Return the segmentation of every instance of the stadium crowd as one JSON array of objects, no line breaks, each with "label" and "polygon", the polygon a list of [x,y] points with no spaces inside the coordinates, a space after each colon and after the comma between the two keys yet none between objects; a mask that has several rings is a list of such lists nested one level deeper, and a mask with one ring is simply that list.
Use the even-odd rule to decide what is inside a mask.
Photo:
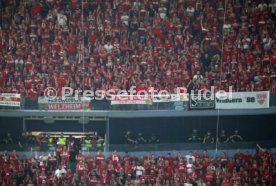
[{"label": "stadium crowd", "polygon": [[213,86],[217,89],[229,90],[229,86],[233,86],[233,91],[254,91],[269,90],[276,93],[276,55],[275,32],[276,4],[274,0],[229,0],[225,1],[207,0],[180,0],[176,1],[166,0],[116,0],[112,1],[106,0],[43,0],[39,1],[29,0],[1,0],[0,57],[0,92],[19,93],[23,96],[33,98],[43,94],[46,87],[55,87],[61,94],[61,87],[66,86],[76,89],[102,90],[119,89],[129,90],[130,86],[136,86],[137,91],[153,87],[157,90],[167,90],[173,93],[176,87],[185,87],[189,89],[209,89]]},{"label": "stadium crowd", "polygon": [[212,158],[205,149],[202,154],[195,151],[185,155],[181,153],[169,154],[165,155],[161,153],[159,154],[149,153],[140,157],[132,156],[127,153],[120,155],[115,151],[106,157],[102,152],[83,154],[81,150],[74,158],[75,163],[70,163],[70,154],[64,147],[63,151],[57,152],[51,152],[49,155],[44,153],[38,155],[35,153],[30,157],[25,156],[19,157],[15,151],[9,153],[6,151],[0,155],[0,186],[9,186],[13,185],[18,186],[47,186],[52,185],[71,186],[83,186],[85,185],[94,186],[176,186],[180,185],[189,186],[276,186],[276,155],[265,149],[259,148],[255,154],[245,154],[237,150],[233,157],[228,157],[225,152],[220,155]]}]

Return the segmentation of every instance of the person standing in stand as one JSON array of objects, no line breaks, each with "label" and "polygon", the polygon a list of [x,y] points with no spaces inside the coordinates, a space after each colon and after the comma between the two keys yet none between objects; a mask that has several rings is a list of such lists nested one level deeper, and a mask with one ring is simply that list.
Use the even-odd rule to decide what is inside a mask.
[{"label": "person standing in stand", "polygon": [[57,143],[57,145],[61,146],[65,146],[67,141],[67,139],[65,138],[63,133],[60,134],[62,135],[58,138]]},{"label": "person standing in stand", "polygon": [[56,169],[58,164],[57,159],[56,153],[55,152],[51,152],[53,153],[49,154],[48,159],[48,166],[50,171],[52,171]]},{"label": "person standing in stand", "polygon": [[88,152],[92,147],[92,143],[91,138],[89,134],[87,134],[83,140],[85,140],[83,142],[84,144],[83,145],[86,149],[87,147]]},{"label": "person standing in stand", "polygon": [[191,136],[188,138],[189,143],[190,142],[201,142],[202,140],[202,139],[199,135],[197,129],[193,129]]},{"label": "person standing in stand", "polygon": [[136,140],[137,142],[137,144],[146,144],[147,142],[142,133],[140,133],[142,132],[138,133],[138,136]]},{"label": "person standing in stand", "polygon": [[75,162],[76,150],[76,143],[74,137],[71,135],[70,135],[67,141],[68,151],[70,156],[69,159],[69,168],[72,169],[72,168],[71,164]]},{"label": "person standing in stand", "polygon": [[68,167],[69,157],[70,159],[70,154],[66,148],[63,148],[63,149],[60,154],[61,162],[63,164],[67,167]]},{"label": "person standing in stand", "polygon": [[85,159],[84,155],[82,154],[82,150],[79,150],[78,154],[75,156],[76,162],[79,163],[80,161],[84,161]]},{"label": "person standing in stand", "polygon": [[97,141],[97,149],[101,149],[105,146],[105,142],[104,138],[99,135]]},{"label": "person standing in stand", "polygon": [[214,137],[211,132],[212,131],[208,131],[203,140],[203,143],[214,143]]},{"label": "person standing in stand", "polygon": [[59,163],[61,159],[60,155],[61,153],[64,149],[65,147],[66,149],[67,140],[63,135],[63,133],[61,133],[61,135],[57,140],[56,152],[58,156],[59,161]]},{"label": "person standing in stand", "polygon": [[236,129],[234,132],[234,134],[230,136],[228,141],[233,143],[238,142],[244,141],[243,140],[243,139],[239,133],[240,132]]},{"label": "person standing in stand", "polygon": [[225,130],[221,130],[220,134],[217,139],[218,143],[226,143],[228,141],[228,137],[226,135]]},{"label": "person standing in stand", "polygon": [[138,179],[144,174],[145,170],[145,169],[142,164],[141,162],[137,162],[139,163],[134,167],[133,168],[134,173],[136,177],[136,180],[140,180]]},{"label": "person standing in stand", "polygon": [[137,141],[133,139],[135,138],[132,137],[132,135],[131,131],[127,131],[125,135],[124,136],[126,145],[127,144],[131,144],[132,145],[137,144]]},{"label": "person standing in stand", "polygon": [[52,150],[50,149],[54,147],[55,140],[54,137],[51,136],[49,132],[47,136],[47,141],[49,150]]},{"label": "person standing in stand", "polygon": [[68,151],[71,153],[75,153],[76,151],[76,143],[74,137],[71,135],[70,135],[67,141],[68,147]]}]

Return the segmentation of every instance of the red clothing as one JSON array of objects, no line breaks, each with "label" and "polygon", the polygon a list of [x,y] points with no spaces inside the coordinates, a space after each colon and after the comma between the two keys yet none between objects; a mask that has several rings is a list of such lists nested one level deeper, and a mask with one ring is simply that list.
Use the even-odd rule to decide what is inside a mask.
[{"label": "red clothing", "polygon": [[41,5],[37,4],[38,5],[34,5],[31,10],[33,16],[34,15],[41,14],[42,10],[42,9]]},{"label": "red clothing", "polygon": [[67,48],[69,53],[71,54],[75,54],[77,50],[75,45],[71,43],[69,43],[68,45],[67,43]]},{"label": "red clothing", "polygon": [[95,157],[96,160],[96,164],[99,165],[100,165],[101,161],[105,159],[104,155],[102,154],[97,154]]},{"label": "red clothing", "polygon": [[214,174],[209,172],[208,171],[205,175],[205,177],[206,181],[211,182],[212,182],[214,178]]}]

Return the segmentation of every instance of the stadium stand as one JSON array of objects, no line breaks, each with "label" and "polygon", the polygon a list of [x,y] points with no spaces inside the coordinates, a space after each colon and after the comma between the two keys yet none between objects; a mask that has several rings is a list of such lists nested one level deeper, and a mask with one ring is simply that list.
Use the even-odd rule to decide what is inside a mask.
[{"label": "stadium stand", "polygon": [[63,85],[77,89],[89,89],[94,90],[121,89],[128,90],[130,86],[137,86],[137,90],[145,90],[149,87],[153,87],[158,90],[167,90],[173,93],[177,86],[192,89],[210,89],[211,85],[218,89],[227,89],[232,85],[234,91],[253,91],[268,90],[272,92],[276,92],[275,67],[276,63],[275,44],[275,4],[273,0],[263,1],[216,1],[212,0],[182,1],[155,0],[151,1],[76,1],[57,1],[45,0],[37,2],[33,1],[12,1],[4,0],[1,3],[2,9],[1,29],[0,33],[1,39],[1,77],[0,88],[1,92],[16,93],[32,98],[41,95],[46,87],[54,87],[60,90]]},{"label": "stadium stand", "polygon": [[[255,100],[248,96],[246,102],[258,102],[258,108],[268,108],[275,104],[276,82],[276,47],[275,40],[276,0],[98,0],[1,0],[0,39],[0,93],[15,93],[11,95],[4,95],[5,100],[17,102],[16,108],[43,110],[59,110],[59,108],[51,108],[41,99],[38,105],[38,96],[44,96],[46,88],[53,87],[58,91],[56,96],[61,96],[62,87],[70,87],[75,90],[128,90],[134,85],[137,92],[143,90],[148,91],[151,86],[156,90],[166,90],[171,93],[175,93],[177,87],[187,88],[188,92],[192,90],[221,90],[239,92],[252,92],[268,91]],[[21,113],[15,120],[0,116],[1,129],[0,134],[0,186],[77,186],[81,185],[100,186],[151,186],[213,186],[276,186],[276,156],[273,151],[265,148],[263,144],[269,148],[275,147],[275,116],[272,110],[262,115],[250,116],[237,114],[220,116],[220,107],[216,107],[217,113],[199,118],[191,112],[190,118],[182,118],[178,115],[170,118],[160,117],[150,118],[121,117],[109,120],[109,116],[86,116],[83,110],[107,110],[104,100],[98,105],[86,101],[77,103],[81,116],[76,112],[70,116],[53,115],[37,112],[34,117],[31,110],[27,118],[20,110],[8,114]],[[137,154],[116,152],[125,141],[124,148],[135,151],[162,149],[160,142],[176,147],[173,143],[180,143],[194,149],[200,148],[202,153],[194,150],[187,154],[180,152],[173,152],[166,154],[151,152],[141,157]],[[188,106],[182,101],[179,106],[174,102],[154,105],[116,106],[111,108],[141,110],[162,109],[188,111]],[[255,153],[237,151],[232,155],[226,153],[210,155],[209,149],[226,149],[244,145],[254,149],[256,145],[255,141],[260,141]],[[9,103],[2,108],[13,108],[13,103]],[[108,148],[115,152],[105,152],[106,139]],[[64,110],[70,110],[71,101]],[[109,126],[109,121],[115,124]]]},{"label": "stadium stand", "polygon": [[[194,151],[185,156],[181,153],[169,154],[165,155],[161,153],[157,154],[151,153],[145,154],[141,157],[133,156],[127,153],[120,155],[115,151],[106,157],[100,150],[95,154],[83,155],[81,150],[74,160],[76,164],[70,163],[68,154],[65,148],[61,153],[40,154],[34,154],[30,157],[25,156],[21,157],[14,151],[10,153],[6,152],[0,155],[0,167],[1,172],[0,181],[1,185],[25,185],[29,186],[34,185],[57,185],[66,186],[87,185],[94,186],[113,185],[128,186],[135,185],[144,186],[148,185],[169,186],[185,185],[186,186],[195,185],[199,186],[208,185],[233,186],[239,185],[248,186],[252,185],[257,186],[274,186],[276,181],[275,179],[276,169],[276,156],[267,150],[260,147],[255,154],[249,154],[243,153],[238,150],[233,157],[229,157],[224,153],[217,157],[211,157],[206,150],[201,153]],[[76,173],[72,172],[76,169]]]}]

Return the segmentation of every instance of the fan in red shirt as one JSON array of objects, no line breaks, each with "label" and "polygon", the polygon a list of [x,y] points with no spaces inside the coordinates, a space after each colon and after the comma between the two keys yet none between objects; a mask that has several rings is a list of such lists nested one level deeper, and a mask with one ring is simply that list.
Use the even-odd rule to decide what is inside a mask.
[{"label": "fan in red shirt", "polygon": [[80,161],[84,161],[85,160],[85,156],[83,155],[81,150],[78,151],[80,152],[76,155],[75,159],[76,157],[76,162],[79,163]]},{"label": "fan in red shirt", "polygon": [[180,158],[178,164],[177,165],[177,169],[180,175],[184,173],[185,171],[186,173],[186,165],[183,159],[184,158]]},{"label": "fan in red shirt", "polygon": [[230,182],[228,178],[224,178],[220,185],[221,186],[233,186],[233,183],[231,181]]},{"label": "fan in red shirt", "polygon": [[77,163],[76,166],[76,171],[77,175],[81,176],[85,174],[84,173],[87,169],[87,167],[83,161],[81,161]]},{"label": "fan in red shirt", "polygon": [[105,160],[105,156],[103,155],[101,150],[99,150],[96,155],[95,158],[96,163],[99,167],[101,164],[101,162]]},{"label": "fan in red shirt", "polygon": [[31,9],[32,16],[36,16],[40,14],[41,14],[42,10],[42,5],[41,7],[40,3],[37,3],[33,5]]},{"label": "fan in red shirt", "polygon": [[41,185],[45,185],[49,184],[47,176],[45,172],[46,171],[42,171],[38,177],[38,184]]},{"label": "fan in red shirt", "polygon": [[102,173],[101,175],[100,173],[100,177],[99,175],[101,182],[101,183],[103,186],[107,186],[110,178],[108,175],[106,170],[105,169]]},{"label": "fan in red shirt", "polygon": [[113,164],[113,166],[118,166],[119,160],[120,162],[120,157],[117,151],[115,150],[109,158],[111,160]]},{"label": "fan in red shirt", "polygon": [[208,169],[207,168],[207,172],[205,174],[205,180],[209,183],[213,182],[214,180],[214,174],[212,170]]},{"label": "fan in red shirt", "polygon": [[60,154],[61,160],[62,161],[63,161],[67,164],[69,160],[70,154],[67,150],[68,149],[64,148],[63,149]]},{"label": "fan in red shirt", "polygon": [[123,165],[123,168],[125,172],[129,175],[131,175],[132,174],[133,166],[134,165],[130,164],[129,160],[126,160]]}]

